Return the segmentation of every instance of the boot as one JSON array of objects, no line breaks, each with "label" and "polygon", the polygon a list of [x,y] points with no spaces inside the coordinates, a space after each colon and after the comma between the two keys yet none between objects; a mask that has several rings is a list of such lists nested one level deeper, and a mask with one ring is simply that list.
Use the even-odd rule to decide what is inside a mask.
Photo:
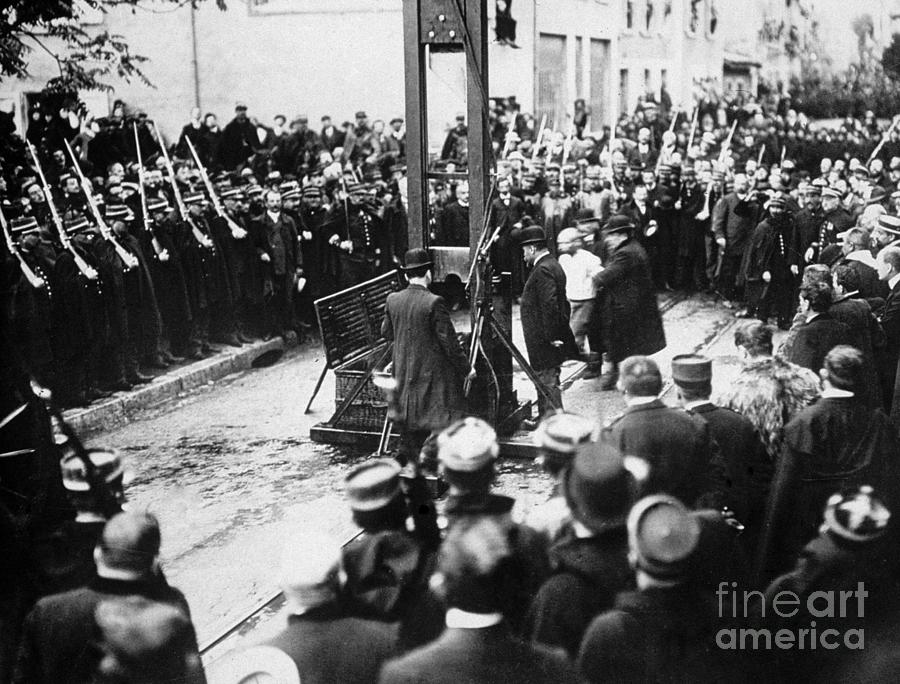
[{"label": "boot", "polygon": [[165,370],[169,368],[171,364],[165,360],[161,354],[157,354],[156,356],[150,358],[144,365],[147,368],[155,369],[160,370]]},{"label": "boot", "polygon": [[154,379],[154,377],[149,375],[145,375],[141,373],[137,370],[136,370],[126,376],[126,381],[133,385],[151,383]]},{"label": "boot", "polygon": [[173,365],[183,362],[186,358],[183,356],[177,356],[167,351],[161,353],[160,356],[164,362]]},{"label": "boot", "polygon": [[245,332],[239,331],[236,336],[237,340],[243,344],[250,344],[256,340]]},{"label": "boot", "polygon": [[602,391],[607,391],[615,389],[619,374],[617,365],[614,364],[611,369],[601,375],[599,381],[599,389]]}]

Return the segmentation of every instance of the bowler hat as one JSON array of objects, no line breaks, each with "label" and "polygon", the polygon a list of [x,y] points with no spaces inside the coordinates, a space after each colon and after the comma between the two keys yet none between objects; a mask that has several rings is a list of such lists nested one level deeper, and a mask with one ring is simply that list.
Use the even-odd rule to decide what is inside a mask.
[{"label": "bowler hat", "polygon": [[389,459],[373,459],[357,467],[349,473],[345,479],[345,486],[351,509],[357,511],[371,511],[384,507],[400,494],[400,468],[396,461]]},{"label": "bowler hat", "polygon": [[403,269],[407,271],[428,267],[432,267],[433,263],[427,250],[422,248],[415,248],[409,250],[405,253]]},{"label": "bowler hat", "polygon": [[543,229],[539,226],[527,226],[521,231],[520,240],[521,245],[534,244],[546,244],[546,235]]},{"label": "bowler hat", "polygon": [[621,214],[617,214],[611,217],[603,229],[603,234],[624,233],[630,233],[635,227],[632,221],[627,215]]},{"label": "bowler hat", "polygon": [[564,476],[563,489],[566,501],[575,519],[597,534],[612,528],[621,527],[625,524],[633,499],[635,487],[632,477],[625,466],[623,457],[612,445],[601,442],[590,442],[580,447]]},{"label": "bowler hat", "polygon": [[683,354],[674,356],[672,363],[672,376],[676,386],[691,387],[703,385],[710,383],[712,379],[712,361],[707,357],[697,354]]}]

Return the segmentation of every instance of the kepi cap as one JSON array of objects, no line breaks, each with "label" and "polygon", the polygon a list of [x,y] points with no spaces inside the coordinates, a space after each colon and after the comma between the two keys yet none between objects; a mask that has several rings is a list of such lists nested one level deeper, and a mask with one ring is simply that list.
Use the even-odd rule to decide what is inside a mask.
[{"label": "kepi cap", "polygon": [[400,494],[400,466],[392,459],[373,459],[353,469],[345,478],[345,488],[349,501],[351,509],[357,511],[367,511],[376,510],[385,506]]},{"label": "kepi cap", "polygon": [[458,421],[444,430],[437,438],[438,459],[447,469],[460,472],[476,472],[495,460],[499,452],[496,433],[490,425],[479,418],[468,417]]}]

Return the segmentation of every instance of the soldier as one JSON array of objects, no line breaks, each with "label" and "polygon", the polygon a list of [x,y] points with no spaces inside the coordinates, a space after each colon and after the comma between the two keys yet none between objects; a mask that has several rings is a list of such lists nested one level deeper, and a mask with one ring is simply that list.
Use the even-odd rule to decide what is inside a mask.
[{"label": "soldier", "polygon": [[388,242],[382,221],[369,198],[367,187],[360,183],[355,183],[348,186],[346,192],[346,204],[337,202],[332,209],[328,228],[331,232],[328,243],[337,248],[340,266],[339,275],[339,288],[346,289],[375,277],[380,270],[382,259],[387,257]]},{"label": "soldier", "polygon": [[829,245],[837,243],[837,235],[851,228],[855,222],[853,218],[841,205],[841,192],[832,188],[825,188],[822,192],[822,220],[816,233],[808,244],[804,241],[806,248],[804,252],[804,259],[807,264],[816,263],[825,248]]},{"label": "soldier", "polygon": [[218,217],[213,222],[218,225],[219,241],[224,245],[234,304],[234,336],[237,342],[243,344],[253,341],[252,333],[259,330],[259,322],[255,310],[261,299],[261,282],[252,226],[241,208],[241,202],[245,196],[241,188],[227,188],[219,194],[225,214],[240,228],[236,233],[225,225],[226,221]]},{"label": "soldier", "polygon": [[329,236],[325,225],[328,218],[328,212],[323,202],[324,198],[321,189],[314,185],[309,185],[301,190],[301,199],[300,216],[306,229],[312,233],[312,240],[304,244],[303,256],[304,270],[309,282],[310,296],[314,299],[331,294],[337,289],[337,277],[338,267],[336,256],[328,243]]}]

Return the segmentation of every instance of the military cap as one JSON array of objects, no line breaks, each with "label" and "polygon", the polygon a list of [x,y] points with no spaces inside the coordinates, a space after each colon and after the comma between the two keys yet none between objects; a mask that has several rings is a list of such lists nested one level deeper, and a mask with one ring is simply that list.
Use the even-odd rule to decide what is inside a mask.
[{"label": "military cap", "polygon": [[673,497],[665,494],[648,496],[636,503],[629,513],[627,523],[630,549],[638,568],[651,575],[662,578],[678,577],[683,574],[699,542],[700,534],[699,523],[682,503]]},{"label": "military cap", "polygon": [[126,181],[121,182],[121,187],[123,191],[127,191],[131,193],[135,194],[140,192],[140,188],[138,184],[132,182]]},{"label": "military cap", "polygon": [[716,140],[715,135],[711,132],[706,131],[702,135],[701,140],[706,143],[712,145],[716,144]]},{"label": "military cap", "polygon": [[243,190],[239,188],[227,188],[229,189],[222,190],[219,194],[220,199],[237,199],[241,198],[244,194]]},{"label": "military cap", "polygon": [[205,195],[201,192],[191,192],[183,195],[182,200],[186,205],[199,204],[205,201],[206,199]]},{"label": "military cap", "polygon": [[794,161],[790,159],[785,159],[780,166],[781,171],[792,171],[797,167]]},{"label": "military cap", "polygon": [[663,163],[659,165],[659,172],[660,174],[671,173],[672,171],[672,166],[669,164]]},{"label": "military cap", "polygon": [[14,235],[24,235],[38,230],[39,226],[35,218],[31,216],[22,216],[24,217],[15,218],[10,221],[10,232]]},{"label": "military cap", "polygon": [[878,218],[877,227],[882,230],[893,234],[900,235],[900,217],[887,214],[884,214]]},{"label": "military cap", "polygon": [[634,171],[641,172],[645,170],[645,165],[641,162],[637,161],[633,162],[629,165],[630,170]]},{"label": "military cap", "polygon": [[65,219],[64,224],[64,229],[67,235],[73,235],[92,226],[91,223],[83,216],[79,216],[73,218]]},{"label": "military cap", "polygon": [[305,114],[297,114],[292,122],[292,124],[297,123],[308,123],[308,116]]},{"label": "military cap", "polygon": [[395,123],[399,123],[403,124],[404,120],[401,116],[396,116],[391,119],[389,123],[392,125]]},{"label": "military cap", "polygon": [[696,176],[696,169],[692,166],[683,166],[681,172],[682,177]]},{"label": "military cap", "polygon": [[247,104],[241,101],[237,101],[235,105],[235,111],[241,111],[241,110],[245,111],[248,109]]},{"label": "military cap", "polygon": [[148,212],[169,211],[172,209],[168,202],[165,198],[150,198],[147,202],[147,208]]},{"label": "military cap", "polygon": [[73,173],[69,172],[63,172],[59,177],[59,185],[61,186],[65,184],[69,179],[78,179]]},{"label": "military cap", "polygon": [[672,363],[672,377],[676,385],[687,387],[703,386],[711,382],[712,376],[712,361],[707,357],[696,354],[683,354],[674,356]]},{"label": "military cap", "polygon": [[[580,445],[590,441],[594,431],[595,426],[593,422],[578,414],[562,412],[549,416],[540,423],[533,437],[535,445],[545,450],[563,454],[574,454]],[[572,227],[566,231],[576,231]]]},{"label": "military cap", "polygon": [[563,490],[566,502],[574,518],[594,532],[599,533],[625,525],[634,498],[635,482],[626,467],[622,456],[615,447],[605,442],[588,442],[578,447],[571,464],[563,476]]},{"label": "military cap", "polygon": [[348,183],[346,186],[346,190],[348,194],[358,194],[367,192],[367,188],[365,184],[356,182],[354,183]]},{"label": "military cap", "polygon": [[507,160],[511,162],[512,161],[526,161],[524,156],[519,150],[515,150],[507,156]]},{"label": "military cap", "polygon": [[351,509],[357,511],[371,511],[384,507],[400,494],[400,468],[396,461],[389,459],[373,459],[354,468],[345,478],[345,488],[349,501]]},{"label": "military cap", "polygon": [[831,187],[827,187],[822,190],[822,194],[823,198],[827,197],[835,199],[842,199],[842,194],[838,189]]},{"label": "military cap", "polygon": [[521,245],[534,244],[540,244],[545,245],[547,241],[545,231],[539,226],[534,225],[523,228],[520,235],[519,241]]},{"label": "military cap", "polygon": [[891,193],[890,198],[896,200],[896,199],[900,199],[900,189],[896,190],[895,190]]},{"label": "military cap", "polygon": [[282,192],[287,192],[295,189],[299,189],[299,183],[295,180],[287,180],[279,184],[279,190]]},{"label": "military cap", "polygon": [[882,537],[887,529],[891,513],[871,486],[864,485],[854,492],[847,494],[836,493],[828,499],[824,514],[824,524],[827,531],[845,540],[853,542],[867,542]]},{"label": "military cap", "polygon": [[626,233],[631,233],[635,227],[630,217],[624,214],[616,214],[609,219],[603,230],[603,234]]},{"label": "military cap", "polygon": [[437,440],[438,458],[446,469],[459,472],[474,472],[483,468],[495,460],[499,452],[496,433],[490,425],[479,418],[467,417],[456,422],[440,433]]},{"label": "military cap", "polygon": [[282,178],[281,172],[277,170],[273,170],[267,174],[266,178],[266,182],[280,181]]},{"label": "military cap", "polygon": [[282,200],[298,200],[300,197],[300,191],[297,189],[292,189],[282,193]]},{"label": "military cap", "polygon": [[126,204],[117,204],[115,205],[109,205],[106,207],[104,217],[108,220],[130,220],[134,219],[134,215]]},{"label": "military cap", "polygon": [[[121,459],[116,450],[89,449],[87,455],[95,470],[97,478],[108,485],[122,479],[124,471]],[[63,485],[66,490],[76,492],[86,492],[90,490],[90,485],[84,462],[74,454],[70,454],[61,459],[60,463]]]},{"label": "military cap", "polygon": [[532,181],[536,181],[539,175],[532,171],[528,171],[523,174],[523,179],[531,180]]},{"label": "military cap", "polygon": [[355,118],[359,119],[363,118],[367,118],[367,115],[365,111],[361,110],[356,112],[355,117]]},{"label": "military cap", "polygon": [[320,188],[313,185],[309,185],[304,187],[302,191],[302,196],[308,198],[316,197],[317,198],[322,198],[322,192]]},{"label": "military cap", "polygon": [[786,202],[784,197],[781,193],[777,193],[770,198],[766,204],[768,208],[775,208],[784,209],[786,205]]},{"label": "military cap", "polygon": [[562,169],[563,173],[575,173],[578,168],[576,164],[568,163],[562,165],[561,169]]}]

